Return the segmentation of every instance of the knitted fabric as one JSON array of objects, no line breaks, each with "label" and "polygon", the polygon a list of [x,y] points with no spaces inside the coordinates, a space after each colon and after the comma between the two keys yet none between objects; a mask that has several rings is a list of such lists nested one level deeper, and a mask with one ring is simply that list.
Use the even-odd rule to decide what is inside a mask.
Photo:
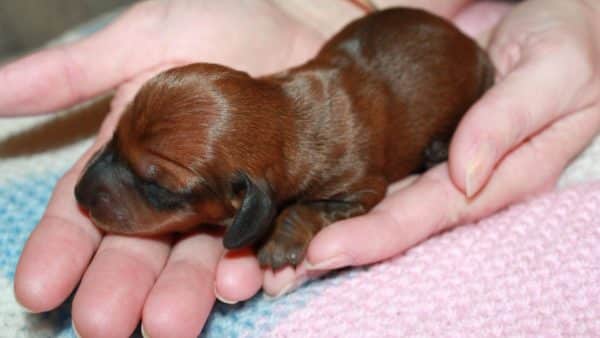
[{"label": "knitted fabric", "polygon": [[271,332],[273,337],[322,337],[325,331],[328,337],[583,337],[600,336],[600,184],[596,183],[556,194],[552,194],[512,208],[473,225],[464,226],[432,239],[396,258],[345,278],[337,285],[324,290],[301,309],[296,311]]}]

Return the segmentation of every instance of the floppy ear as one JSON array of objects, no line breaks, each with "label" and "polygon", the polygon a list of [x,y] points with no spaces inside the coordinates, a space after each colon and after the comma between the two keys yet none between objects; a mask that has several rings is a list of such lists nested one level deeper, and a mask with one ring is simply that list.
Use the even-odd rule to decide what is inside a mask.
[{"label": "floppy ear", "polygon": [[232,224],[227,230],[224,236],[223,245],[228,249],[236,249],[249,246],[254,244],[263,238],[269,231],[276,211],[276,207],[273,201],[267,184],[263,182],[257,184],[246,173],[240,173],[233,184],[235,190],[245,189],[245,194],[241,206]]}]

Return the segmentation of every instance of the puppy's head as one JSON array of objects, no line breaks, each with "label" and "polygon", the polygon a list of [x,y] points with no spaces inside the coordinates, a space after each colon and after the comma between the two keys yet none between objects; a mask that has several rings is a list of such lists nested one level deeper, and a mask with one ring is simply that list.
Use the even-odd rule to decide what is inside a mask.
[{"label": "puppy's head", "polygon": [[196,64],[171,70],[157,76],[143,86],[125,112],[112,139],[89,162],[75,189],[76,199],[97,226],[108,232],[127,234],[157,234],[175,231],[185,231],[199,224],[229,224],[224,243],[227,248],[246,247],[261,239],[269,229],[275,210],[269,186],[256,170],[257,166],[248,161],[247,142],[241,140],[252,126],[252,114],[241,110],[253,94],[248,92],[247,88],[253,88],[253,80],[247,74],[216,65]]}]

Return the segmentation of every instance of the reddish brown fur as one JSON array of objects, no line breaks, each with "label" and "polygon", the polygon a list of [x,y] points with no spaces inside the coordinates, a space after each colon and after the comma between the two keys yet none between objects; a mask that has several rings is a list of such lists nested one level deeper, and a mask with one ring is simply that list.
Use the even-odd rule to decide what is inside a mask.
[{"label": "reddish brown fur", "polygon": [[[423,169],[429,159],[425,150],[435,142],[447,143],[461,117],[492,83],[493,68],[485,55],[474,42],[443,20],[418,10],[395,9],[378,12],[352,23],[326,44],[316,58],[299,67],[271,76],[255,79],[242,72],[211,64],[195,64],[170,70],[149,81],[140,91],[123,116],[114,137],[114,150],[135,176],[176,193],[196,196],[185,208],[167,212],[149,207],[130,189],[120,190],[131,199],[121,199],[122,203],[133,203],[125,213],[145,222],[129,221],[126,227],[118,222],[95,221],[99,226],[109,231],[132,233],[158,233],[189,228],[200,223],[215,223],[234,216],[244,193],[232,190],[232,178],[241,171],[258,184],[273,201],[278,210],[273,229],[259,251],[260,263],[277,268],[287,263],[297,264],[302,257],[307,244],[317,231],[331,222],[366,212],[382,199],[388,184]],[[171,223],[176,217],[179,221],[175,227]]]}]

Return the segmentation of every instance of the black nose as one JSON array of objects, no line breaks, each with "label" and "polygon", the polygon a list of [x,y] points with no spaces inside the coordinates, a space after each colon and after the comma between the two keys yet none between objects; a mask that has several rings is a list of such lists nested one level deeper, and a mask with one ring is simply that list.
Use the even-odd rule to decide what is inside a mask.
[{"label": "black nose", "polygon": [[80,205],[88,210],[97,206],[101,203],[107,204],[110,203],[111,189],[111,185],[114,185],[114,166],[112,162],[112,157],[108,149],[93,158],[77,184],[74,191],[76,200]]},{"label": "black nose", "polygon": [[109,192],[108,187],[106,187],[101,184],[90,184],[89,180],[82,179],[75,187],[75,196],[77,201],[80,205],[86,209],[99,208],[97,207],[109,206],[114,203]]},{"label": "black nose", "polygon": [[84,193],[85,189],[80,181],[76,186],[75,189],[75,197],[77,201],[81,206],[87,208],[85,209],[89,209],[91,203],[90,196],[91,195]]}]

